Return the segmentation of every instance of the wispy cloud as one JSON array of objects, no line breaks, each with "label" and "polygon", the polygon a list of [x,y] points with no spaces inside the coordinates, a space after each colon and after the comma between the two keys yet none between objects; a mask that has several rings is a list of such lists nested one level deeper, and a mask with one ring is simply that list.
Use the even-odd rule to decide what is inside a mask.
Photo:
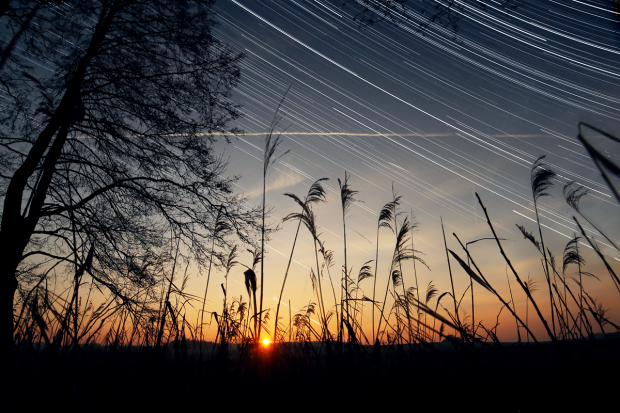
[{"label": "wispy cloud", "polygon": [[[265,191],[267,193],[274,191],[282,192],[284,189],[292,187],[306,178],[293,171],[289,170],[285,172],[279,169],[279,173],[272,175],[267,179]],[[251,197],[262,195],[262,184],[259,184],[245,193]]]}]

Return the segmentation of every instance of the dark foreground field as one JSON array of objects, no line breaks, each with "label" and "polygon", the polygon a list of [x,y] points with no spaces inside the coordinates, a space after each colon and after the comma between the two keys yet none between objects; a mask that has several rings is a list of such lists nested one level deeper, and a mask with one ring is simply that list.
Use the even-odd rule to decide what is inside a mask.
[{"label": "dark foreground field", "polygon": [[606,339],[584,342],[562,342],[559,350],[550,343],[542,343],[541,348],[526,344],[481,345],[474,349],[469,345],[445,341],[436,345],[382,346],[378,355],[370,346],[344,346],[341,352],[334,343],[331,349],[317,343],[250,347],[230,346],[227,351],[210,343],[204,346],[202,362],[192,343],[170,344],[165,353],[143,348],[90,347],[86,350],[16,347],[4,372],[4,400],[16,411],[49,410],[71,412],[160,411],[229,409],[233,411],[246,410],[312,410],[396,408],[411,411],[579,411],[615,411],[620,339],[611,335]]}]

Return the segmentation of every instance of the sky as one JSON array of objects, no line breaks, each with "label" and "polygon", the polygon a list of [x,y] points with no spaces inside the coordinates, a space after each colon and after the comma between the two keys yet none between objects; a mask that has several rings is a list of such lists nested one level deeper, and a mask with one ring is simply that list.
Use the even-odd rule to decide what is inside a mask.
[{"label": "sky", "polygon": [[[560,274],[563,249],[578,230],[573,219],[574,212],[565,202],[561,191],[569,180],[590,190],[580,203],[582,212],[617,244],[620,232],[620,207],[577,138],[579,122],[585,122],[620,136],[620,23],[610,1],[521,1],[516,8],[501,8],[496,1],[488,1],[485,8],[465,3],[457,33],[437,25],[417,31],[423,17],[412,10],[408,20],[396,15],[396,24],[385,21],[362,27],[352,19],[355,10],[336,0],[220,0],[215,4],[219,20],[218,39],[244,55],[241,83],[233,92],[233,100],[242,105],[243,118],[235,124],[245,133],[217,147],[229,158],[228,173],[241,176],[236,189],[247,196],[248,206],[261,204],[262,152],[266,132],[286,89],[278,129],[283,140],[275,156],[288,152],[267,173],[266,205],[274,209],[267,220],[281,229],[268,241],[265,262],[265,307],[272,308],[272,319],[298,223],[281,221],[287,214],[298,211],[286,192],[303,197],[314,180],[326,177],[327,203],[315,206],[321,241],[334,253],[335,263],[330,272],[337,297],[343,262],[343,220],[337,181],[350,174],[349,183],[358,200],[347,215],[347,264],[354,280],[364,262],[375,260],[378,212],[393,197],[393,190],[401,196],[399,220],[412,216],[418,225],[411,241],[428,267],[416,262],[417,284],[422,298],[431,283],[442,293],[451,287],[441,222],[444,226],[447,248],[466,258],[453,233],[464,243],[492,235],[475,193],[482,199],[510,260],[522,279],[535,279],[540,289],[534,294],[544,314],[549,315],[548,292],[539,254],[515,225],[522,225],[539,239],[530,183],[531,165],[543,154],[548,167],[558,174],[550,193],[537,203],[545,245],[557,258]],[[282,301],[281,322],[287,326],[289,299],[293,315],[315,299],[310,278],[310,267],[316,271],[313,241],[308,231],[301,227]],[[472,256],[491,284],[509,302],[511,289],[517,312],[525,313],[526,300],[493,241],[482,241],[470,246]],[[584,288],[603,303],[612,319],[619,318],[618,293],[601,261],[583,238],[580,243],[588,271],[601,279],[585,278]],[[516,326],[505,309],[497,318],[502,303],[476,285],[475,322],[490,328],[498,322],[497,332],[503,340],[516,340]],[[396,236],[386,228],[380,230],[376,290],[377,301],[384,295]],[[461,316],[472,316],[468,276],[451,258],[455,295],[463,298]],[[620,252],[578,216],[615,269],[620,269]],[[216,272],[209,290],[207,310],[221,309],[223,272]],[[229,277],[229,295],[247,298],[242,266],[235,267]],[[620,160],[620,147],[588,130],[585,135],[611,159]],[[206,280],[206,273],[191,279],[189,290],[201,297]],[[403,266],[405,288],[417,285],[411,261]],[[360,282],[360,296],[373,297],[373,278]],[[535,334],[544,336],[542,325],[534,318],[530,304],[529,322]],[[363,325],[369,329],[372,319],[368,305],[363,312]],[[251,266],[251,255],[243,249],[239,261]],[[334,305],[333,294],[324,288],[326,306]],[[568,267],[567,278],[577,269]],[[453,308],[448,298],[441,304]]]}]

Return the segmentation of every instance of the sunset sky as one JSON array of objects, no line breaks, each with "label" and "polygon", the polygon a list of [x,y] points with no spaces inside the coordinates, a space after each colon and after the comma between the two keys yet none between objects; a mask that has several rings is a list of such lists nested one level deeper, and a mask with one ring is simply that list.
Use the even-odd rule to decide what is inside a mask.
[{"label": "sunset sky", "polygon": [[[267,206],[275,208],[269,219],[274,226],[297,207],[285,192],[303,197],[316,179],[327,177],[328,202],[315,207],[322,240],[334,252],[335,264],[330,270],[337,296],[344,257],[342,216],[337,183],[348,171],[358,201],[347,217],[348,265],[355,279],[362,264],[375,258],[377,219],[381,207],[392,199],[392,186],[403,197],[399,210],[408,215],[412,213],[419,225],[412,242],[430,268],[416,264],[421,297],[430,282],[442,292],[451,290],[440,222],[443,218],[448,248],[466,259],[452,232],[465,242],[492,235],[474,193],[481,196],[507,253],[522,278],[533,277],[540,288],[534,295],[545,315],[549,315],[548,293],[539,255],[532,244],[523,238],[515,223],[538,235],[530,185],[530,168],[541,154],[558,176],[550,197],[541,198],[539,209],[545,244],[555,255],[560,273],[563,248],[577,230],[561,191],[570,179],[591,190],[581,203],[583,213],[617,243],[620,235],[620,207],[577,138],[577,122],[586,122],[619,136],[620,128],[620,23],[610,1],[521,1],[516,9],[499,7],[497,1],[489,0],[484,8],[466,4],[455,39],[452,31],[436,26],[417,32],[421,16],[412,10],[408,21],[397,16],[398,27],[386,21],[362,28],[352,18],[355,12],[338,0],[218,0],[216,7],[221,25],[216,33],[222,42],[245,54],[240,85],[234,92],[233,100],[243,106],[238,126],[246,132],[228,144],[222,141],[216,147],[229,158],[228,174],[242,176],[236,189],[248,196],[248,204],[260,205],[263,140],[279,100],[290,85],[281,113],[282,144],[277,154],[290,150],[267,174]],[[309,273],[315,264],[312,237],[302,226],[283,298],[282,322],[288,325],[288,300],[293,314],[314,299]],[[269,240],[265,262],[265,304],[272,309],[270,325],[298,223],[288,222]],[[620,317],[619,295],[599,258],[582,239],[586,270],[600,277],[586,279],[583,286],[607,308],[612,319]],[[510,300],[506,267],[495,242],[484,241],[470,246],[472,255],[484,274],[504,298]],[[380,230],[377,299],[384,294],[395,237],[388,229]],[[492,328],[502,304],[476,285],[476,320]],[[212,273],[207,310],[221,310],[223,272]],[[620,270],[620,255],[605,239],[586,225],[613,267]],[[246,297],[242,266],[235,267],[229,278],[229,295]],[[502,340],[516,340],[515,322],[504,309],[497,332]],[[455,260],[451,261],[457,298],[461,297],[470,280]],[[620,158],[620,147],[592,134],[594,144],[617,162]],[[525,315],[525,296],[508,273],[518,313]],[[207,274],[191,277],[188,291],[202,297]],[[405,287],[414,286],[413,267],[410,261],[403,267]],[[530,306],[529,321],[539,338],[547,339]],[[372,296],[372,278],[362,282],[360,295]],[[251,266],[251,257],[243,246],[239,261]],[[461,307],[471,316],[469,290]],[[370,327],[370,305],[364,307],[364,325]],[[333,306],[332,290],[324,291],[326,303]],[[215,328],[209,329],[207,339],[213,339]],[[451,309],[447,296],[441,303]],[[577,268],[567,268],[570,277]]]}]

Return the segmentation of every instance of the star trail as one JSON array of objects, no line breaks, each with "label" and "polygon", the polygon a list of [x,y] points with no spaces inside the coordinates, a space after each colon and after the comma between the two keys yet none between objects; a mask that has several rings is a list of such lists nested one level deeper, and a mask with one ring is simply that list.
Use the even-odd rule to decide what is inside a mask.
[{"label": "star trail", "polygon": [[[243,106],[242,135],[224,150],[231,158],[230,170],[245,176],[239,183],[252,204],[259,204],[257,173],[262,157],[262,139],[277,105],[287,87],[291,86],[282,109],[283,150],[290,149],[269,178],[267,203],[275,209],[270,218],[274,225],[293,208],[281,194],[285,192],[303,193],[316,178],[329,177],[328,205],[316,210],[326,244],[338,252],[343,231],[337,217],[337,178],[343,179],[345,170],[352,175],[351,185],[361,193],[351,216],[358,232],[349,238],[359,262],[374,258],[373,230],[381,206],[392,198],[392,185],[403,198],[402,213],[413,213],[421,226],[414,240],[426,251],[431,269],[442,271],[439,217],[450,231],[467,238],[488,235],[485,219],[473,193],[478,192],[503,236],[521,259],[535,256],[513,224],[531,226],[535,217],[529,180],[532,163],[541,155],[547,155],[547,165],[558,174],[552,195],[539,202],[540,219],[558,255],[569,237],[579,232],[561,192],[569,180],[590,190],[582,210],[595,221],[604,215],[611,239],[617,242],[619,206],[577,138],[577,122],[587,122],[616,134],[620,117],[620,24],[610,2],[520,2],[514,9],[490,0],[484,7],[465,1],[457,33],[439,25],[418,29],[426,17],[411,9],[409,18],[396,14],[396,25],[386,21],[362,27],[352,19],[354,10],[338,1],[258,1],[234,0],[218,2],[220,40],[245,54],[241,86],[236,89],[233,100]],[[607,256],[619,262],[620,254],[587,222],[585,226]],[[279,250],[292,238],[291,229],[285,226],[274,237],[269,247]],[[599,138],[595,141],[611,156],[617,156],[618,148]],[[302,253],[294,258],[303,263]]]},{"label": "star trail", "polygon": [[[585,410],[615,390],[610,374],[620,359],[620,0],[72,0],[54,1],[2,0],[0,6],[0,346],[14,406],[47,404],[59,400],[75,411],[91,405],[97,410],[227,407],[298,406],[301,392],[319,386],[308,405],[381,410],[410,406],[448,412],[472,403],[509,409]],[[598,377],[579,381],[579,391],[566,395],[567,378]]]}]

